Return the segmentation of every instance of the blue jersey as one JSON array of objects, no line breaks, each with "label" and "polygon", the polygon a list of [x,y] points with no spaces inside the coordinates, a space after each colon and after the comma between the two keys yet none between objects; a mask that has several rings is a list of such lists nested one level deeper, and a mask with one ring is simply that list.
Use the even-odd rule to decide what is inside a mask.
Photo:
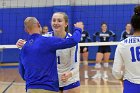
[{"label": "blue jersey", "polygon": [[104,32],[100,31],[101,32],[95,32],[97,33],[93,34],[93,41],[105,42],[109,42],[110,38],[113,37],[113,41],[117,40],[116,39],[116,37],[115,33],[111,32],[113,31],[108,31]]},{"label": "blue jersey", "polygon": [[68,48],[74,46],[80,41],[81,35],[81,29],[77,28],[76,27],[74,34],[69,38],[65,39],[54,37],[46,37],[42,36],[39,34],[32,34],[29,39],[25,44],[21,50],[20,58],[20,62],[19,69],[20,74],[22,77],[26,82],[26,90],[29,89],[43,89],[53,91],[59,91],[59,86],[57,68],[56,55],[56,51],[57,49],[61,49]]}]

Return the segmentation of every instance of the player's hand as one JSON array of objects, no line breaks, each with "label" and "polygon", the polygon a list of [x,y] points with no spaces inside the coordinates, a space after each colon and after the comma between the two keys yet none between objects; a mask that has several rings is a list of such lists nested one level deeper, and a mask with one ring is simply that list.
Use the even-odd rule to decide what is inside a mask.
[{"label": "player's hand", "polygon": [[76,22],[78,23],[74,24],[74,26],[82,29],[82,33],[83,31],[83,26],[82,22]]},{"label": "player's hand", "polygon": [[21,39],[19,39],[16,44],[16,45],[18,48],[22,48],[23,46],[26,42],[25,40]]},{"label": "player's hand", "polygon": [[86,46],[83,50],[83,52],[86,52],[87,50]]},{"label": "player's hand", "polygon": [[66,82],[72,75],[72,73],[70,72],[64,72],[61,77],[61,81]]}]

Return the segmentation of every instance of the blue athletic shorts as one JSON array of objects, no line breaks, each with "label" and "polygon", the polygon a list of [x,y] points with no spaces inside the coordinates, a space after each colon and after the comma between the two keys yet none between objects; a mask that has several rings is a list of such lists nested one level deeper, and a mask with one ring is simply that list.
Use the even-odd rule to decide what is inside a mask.
[{"label": "blue athletic shorts", "polygon": [[80,86],[80,81],[76,81],[78,82],[75,82],[66,86],[62,87],[59,87],[59,89],[60,91],[67,90]]},{"label": "blue athletic shorts", "polygon": [[136,84],[131,82],[127,80],[124,80],[124,88],[123,93],[140,93],[140,84]]}]

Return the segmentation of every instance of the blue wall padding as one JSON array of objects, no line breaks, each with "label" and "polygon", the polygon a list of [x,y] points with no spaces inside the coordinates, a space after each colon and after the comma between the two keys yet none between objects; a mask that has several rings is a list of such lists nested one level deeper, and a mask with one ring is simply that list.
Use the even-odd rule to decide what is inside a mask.
[{"label": "blue wall padding", "polygon": [[[108,24],[108,28],[116,33],[118,42],[120,39],[121,33],[125,28],[126,23],[130,22],[131,17],[133,14],[133,9],[135,5],[133,4],[128,4],[126,5],[106,5],[86,6],[57,6],[49,7],[21,8],[8,8],[0,9],[0,30],[4,31],[2,32],[4,33],[0,33],[0,44],[7,44],[7,45],[11,44],[15,44],[16,42],[19,38],[28,39],[28,35],[25,33],[24,28],[24,19],[29,16],[33,16],[37,18],[40,22],[42,26],[47,25],[49,26],[49,30],[51,31],[51,18],[53,13],[56,12],[65,12],[68,14],[69,18],[69,28],[72,34],[73,32],[73,24],[78,21],[83,21],[85,25],[85,30],[88,31],[92,39],[93,32],[94,33],[101,30],[100,29],[100,26],[102,22],[106,22]],[[20,52],[16,49],[12,50],[6,49],[4,52],[3,62],[13,62],[18,61],[18,54]],[[95,56],[97,51],[97,47],[89,47],[89,58],[90,60],[95,59]],[[111,57],[112,60],[114,58],[114,54],[116,46],[111,46],[112,50]]]}]

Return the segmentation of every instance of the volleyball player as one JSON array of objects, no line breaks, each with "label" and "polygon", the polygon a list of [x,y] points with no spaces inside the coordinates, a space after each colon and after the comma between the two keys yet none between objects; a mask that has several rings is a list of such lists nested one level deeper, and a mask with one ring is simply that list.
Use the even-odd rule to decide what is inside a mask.
[{"label": "volleyball player", "polygon": [[[77,28],[75,28],[75,32],[74,32],[73,36],[70,37],[66,39],[59,38],[53,37],[44,37],[40,35],[40,25],[38,21],[35,17],[27,17],[24,22],[26,31],[30,35],[29,39],[24,45],[21,50],[20,61],[19,69],[22,77],[26,82],[26,85],[27,93],[56,93],[58,90],[59,86],[58,82],[58,78],[56,62],[56,50],[58,49],[62,49],[71,47],[75,45],[80,41],[81,33],[82,33],[81,29]],[[55,21],[54,20],[52,25],[53,25],[55,29],[60,29],[62,30],[64,22],[59,20]],[[81,28],[81,24],[80,23],[76,23],[75,26]],[[63,81],[65,80],[66,74],[64,74],[64,80],[61,81]],[[57,24],[57,21],[61,22],[60,23],[60,25]],[[17,47],[21,45],[17,43]],[[64,16],[60,16],[58,17],[62,17]],[[54,15],[55,17],[55,14]]]},{"label": "volleyball player", "polygon": [[[113,75],[117,78],[115,79],[122,79],[123,77],[124,82],[123,87],[124,85],[123,93],[140,93],[140,69],[139,71],[140,67],[140,6],[136,6],[138,7],[135,7],[134,12],[135,12],[132,17],[131,19],[131,23],[134,30],[134,33],[132,37],[129,37],[119,43],[116,50],[115,55],[113,67],[112,71]],[[123,69],[121,68],[124,67]]]},{"label": "volleyball player", "polygon": [[[80,54],[83,61],[84,69],[84,77],[87,78],[88,78],[88,47],[87,46],[84,46],[80,47]],[[84,25],[82,21],[81,24],[83,24],[83,29],[82,27],[83,30],[81,39],[80,43],[91,42],[90,36],[89,36],[88,32],[84,30]]]},{"label": "volleyball player", "polygon": [[[57,65],[59,80],[60,93],[80,93],[80,88],[79,71],[79,58],[76,57],[79,57],[77,53],[77,47],[78,46],[66,49],[61,50],[57,50],[56,55],[57,53]],[[53,14],[52,20],[51,25],[52,23],[52,28],[53,30],[52,35],[63,38],[68,38],[72,35],[71,34],[67,32],[68,24],[68,17],[65,13],[61,12],[57,12]]]},{"label": "volleyball player", "polygon": [[43,26],[42,33],[42,35],[46,35],[44,34],[48,33],[49,29],[48,31],[48,26]]},{"label": "volleyball player", "polygon": [[42,30],[41,34],[42,32],[42,36],[46,36],[47,37],[52,36],[51,32],[49,32],[48,26],[43,26]]},{"label": "volleyball player", "polygon": [[[98,51],[96,55],[96,63],[97,61],[95,68],[97,68],[97,73],[93,76],[92,77],[93,79],[98,78],[100,79],[101,78],[104,80],[108,80],[107,70],[109,66],[108,62],[109,60],[111,50],[110,46],[99,46],[98,49]],[[107,24],[106,23],[102,23],[101,26],[101,31],[95,33],[93,36],[95,40],[93,41],[98,41],[99,39],[99,42],[109,42],[111,37],[113,37],[114,42],[116,38],[115,32],[114,34],[112,31],[111,31],[107,29]],[[101,72],[101,64],[103,58],[103,66],[104,70],[103,71],[103,75]]]},{"label": "volleyball player", "polygon": [[[57,50],[56,55],[57,53],[57,65],[59,80],[60,93],[80,93],[80,87],[79,70],[79,58],[76,57],[79,57],[77,51],[78,46],[77,46],[70,48],[61,50]],[[54,36],[60,37],[63,38],[68,38],[72,35],[69,33],[68,32],[68,17],[65,13],[61,12],[57,12],[53,14],[52,21],[52,28],[54,32]],[[81,21],[80,23],[82,24]]]},{"label": "volleyball player", "polygon": [[123,40],[127,38],[128,37],[133,35],[132,27],[130,23],[127,23],[125,28],[127,28],[122,32],[121,36],[121,40]]}]

